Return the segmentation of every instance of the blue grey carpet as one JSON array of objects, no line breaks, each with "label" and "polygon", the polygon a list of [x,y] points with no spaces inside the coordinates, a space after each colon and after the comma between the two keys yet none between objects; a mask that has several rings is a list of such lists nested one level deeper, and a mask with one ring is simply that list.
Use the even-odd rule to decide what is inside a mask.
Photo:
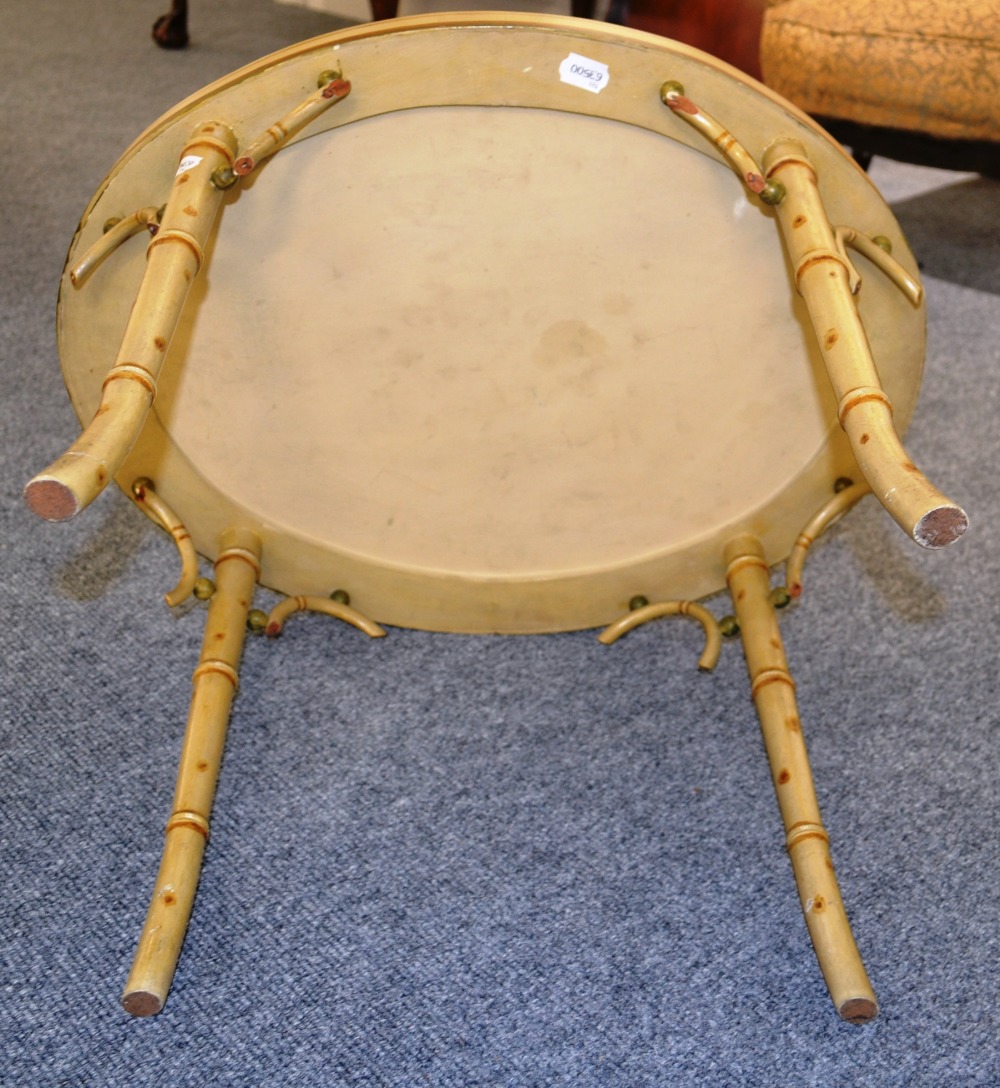
[{"label": "blue grey carpet", "polygon": [[42,525],[23,508],[20,488],[78,430],[59,377],[54,331],[55,293],[65,250],[85,204],[123,148],[157,115],[209,81],[284,44],[335,28],[335,19],[258,0],[196,3],[191,50],[171,55],[153,48],[147,30],[163,3],[0,0],[3,130],[0,164],[2,455],[0,521],[4,597],[0,729],[0,1081],[6,1088],[128,1086],[771,1086],[981,1088],[1000,1084],[1000,941],[998,937],[999,550],[1000,184],[877,161],[874,172],[924,264],[930,315],[925,391],[908,442],[916,457],[972,514],[968,538],[943,554],[918,553],[868,500],[816,547],[803,602],[782,616],[818,787],[848,908],[883,1011],[863,1028],[838,1021],[821,980],[800,914],[739,646],[728,644],[715,676],[694,669],[700,634],[685,623],[652,625],[608,650],[590,632],[542,638],[451,637],[400,631],[375,644],[320,617],[298,617],[280,641],[249,640],[198,901],[170,1000],[160,1017],[133,1021],[117,1005],[159,858],[201,625],[198,613],[175,618],[158,599],[177,574],[172,545],[114,492],[70,525]]}]

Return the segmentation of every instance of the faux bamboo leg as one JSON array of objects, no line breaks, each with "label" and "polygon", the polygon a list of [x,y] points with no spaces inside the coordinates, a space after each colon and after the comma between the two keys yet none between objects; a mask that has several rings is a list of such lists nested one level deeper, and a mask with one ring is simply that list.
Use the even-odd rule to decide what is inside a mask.
[{"label": "faux bamboo leg", "polygon": [[793,139],[779,139],[764,150],[763,171],[730,131],[683,94],[685,89],[673,80],[664,83],[659,92],[665,105],[713,144],[744,182],[765,203],[773,205],[794,270],[796,287],[806,304],[832,385],[839,400],[838,415],[860,468],[879,501],[903,529],[921,546],[940,549],[958,540],[969,527],[966,513],[934,486],[911,461],[894,427],[891,403],[883,390],[867,336],[853,297],[861,282],[844,249],[847,244],[861,252],[895,283],[912,304],[919,305],[923,293],[918,283],[871,240],[850,227],[833,228],[826,213],[813,167],[803,146]]},{"label": "faux bamboo leg", "polygon": [[822,824],[796,703],[794,682],[790,676],[776,615],[770,600],[770,576],[761,545],[755,537],[741,535],[726,548],[727,578],[740,628],[754,698],[786,834],[786,841],[805,918],[821,969],[838,1012],[845,1020],[861,1023],[876,1017],[879,1008],[862,962],[844,909],[830,855],[828,836]]},{"label": "faux bamboo leg", "polygon": [[259,570],[259,543],[254,533],[233,528],[223,535],[216,571],[216,591],[210,605],[199,663],[194,673],[194,685],[171,816],[166,827],[166,843],[151,903],[122,999],[124,1010],[135,1016],[153,1015],[162,1009],[169,991],[194,901],[232,702],[238,685],[237,670],[243,646],[248,612]]},{"label": "faux bamboo leg", "polygon": [[146,267],[115,362],[105,378],[100,406],[90,424],[69,450],[26,485],[25,498],[30,509],[43,519],[60,521],[72,517],[94,500],[118,471],[136,441],[156,394],[157,380],[192,283],[203,262],[204,252],[223,194],[211,179],[216,170],[233,162],[237,137],[222,123],[207,122],[196,127],[184,147],[158,231],[148,246]]},{"label": "faux bamboo leg", "polygon": [[[793,139],[775,141],[763,154],[767,180],[782,182],[786,195],[776,206],[776,213],[794,270],[796,287],[806,304],[826,368],[839,403],[839,417],[860,468],[879,501],[910,537],[923,547],[943,548],[963,536],[969,524],[965,512],[930,483],[910,459],[894,427],[892,406],[883,389],[874,358],[852,292],[852,270],[825,211],[814,169],[803,147]],[[920,297],[901,269],[893,278],[911,301]],[[870,254],[871,250],[851,232],[841,231],[841,239]]]}]

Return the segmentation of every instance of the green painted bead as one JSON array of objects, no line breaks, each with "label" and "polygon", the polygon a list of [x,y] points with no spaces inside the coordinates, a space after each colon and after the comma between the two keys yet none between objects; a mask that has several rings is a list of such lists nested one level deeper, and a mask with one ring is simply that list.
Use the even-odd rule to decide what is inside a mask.
[{"label": "green painted bead", "polygon": [[789,590],[784,586],[780,586],[774,588],[769,595],[770,602],[775,609],[782,609],[788,606],[792,599]]},{"label": "green painted bead", "polygon": [[215,584],[211,579],[204,577],[200,577],[195,582],[193,589],[193,595],[199,600],[207,600],[211,598],[217,590]]},{"label": "green painted bead", "polygon": [[759,195],[762,202],[772,206],[779,204],[784,200],[787,194],[786,188],[782,182],[773,179],[766,182],[765,186]]}]

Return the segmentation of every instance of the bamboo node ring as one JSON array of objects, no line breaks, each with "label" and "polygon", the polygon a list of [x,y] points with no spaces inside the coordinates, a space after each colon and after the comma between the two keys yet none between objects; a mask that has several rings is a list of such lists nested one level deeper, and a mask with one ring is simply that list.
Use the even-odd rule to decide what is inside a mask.
[{"label": "bamboo node ring", "polygon": [[769,573],[769,568],[763,557],[750,554],[742,554],[735,556],[727,566],[726,574],[728,579],[733,574],[746,567],[757,567]]},{"label": "bamboo node ring", "polygon": [[801,280],[805,273],[811,268],[823,262],[833,262],[842,267],[848,278],[849,287],[852,295],[856,293],[862,280],[845,252],[823,247],[817,247],[802,254],[794,269],[794,280],[797,290],[802,294]]},{"label": "bamboo node ring", "polygon": [[174,828],[186,827],[191,828],[201,833],[207,841],[209,837],[210,828],[208,819],[200,813],[190,810],[181,810],[173,813],[165,826],[165,832],[169,834]]},{"label": "bamboo node ring", "polygon": [[829,836],[824,826],[816,822],[801,822],[789,829],[786,835],[786,848],[790,853],[794,847],[809,839],[818,839],[829,845]]},{"label": "bamboo node ring", "polygon": [[204,251],[198,239],[187,231],[176,228],[165,229],[161,228],[151,240],[147,249],[147,254],[157,247],[171,243],[178,243],[188,249],[195,258],[194,275],[199,272],[204,262]]},{"label": "bamboo node ring", "polygon": [[102,390],[106,388],[109,384],[117,380],[135,380],[147,390],[151,398],[155,398],[157,390],[156,378],[149,369],[137,363],[130,362],[116,363],[108,372],[102,384]]},{"label": "bamboo node ring", "polygon": [[869,402],[881,402],[892,416],[893,407],[889,398],[881,388],[868,386],[861,386],[848,390],[842,397],[838,406],[838,418],[842,427],[851,411],[861,404]]},{"label": "bamboo node ring", "polygon": [[764,668],[752,679],[751,688],[751,696],[755,699],[761,690],[768,685],[774,683],[780,683],[788,685],[794,690],[796,686],[794,680],[786,669],[778,667]]},{"label": "bamboo node ring", "polygon": [[237,546],[233,546],[224,550],[218,557],[215,564],[216,571],[224,563],[232,559],[236,559],[241,560],[253,568],[257,579],[260,575],[260,565],[256,555],[248,549]]},{"label": "bamboo node ring", "polygon": [[192,675],[192,680],[194,684],[209,674],[219,674],[225,677],[232,685],[235,692],[239,687],[238,672],[227,662],[217,659],[209,658],[204,660],[197,666]]}]

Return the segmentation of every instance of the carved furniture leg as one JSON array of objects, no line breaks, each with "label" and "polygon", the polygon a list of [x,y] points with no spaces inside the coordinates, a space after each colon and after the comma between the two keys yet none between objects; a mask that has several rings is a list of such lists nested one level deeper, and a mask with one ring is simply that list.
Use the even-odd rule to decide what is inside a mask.
[{"label": "carved furniture leg", "polygon": [[192,909],[209,827],[209,821],[232,704],[238,684],[238,667],[246,631],[248,613],[259,571],[259,542],[253,533],[238,528],[224,532],[216,568],[216,591],[210,603],[199,663],[194,673],[194,687],[180,763],[172,814],[166,826],[166,843],[151,902],[121,1004],[133,1016],[158,1014],[166,1001]]},{"label": "carved furniture leg", "polygon": [[370,0],[373,21],[378,21],[395,18],[397,14],[398,6],[398,0]]},{"label": "carved furniture leg", "polygon": [[168,49],[183,49],[189,44],[188,25],[188,10],[187,0],[173,0],[170,11],[157,19],[152,30],[152,38],[160,47]]}]

